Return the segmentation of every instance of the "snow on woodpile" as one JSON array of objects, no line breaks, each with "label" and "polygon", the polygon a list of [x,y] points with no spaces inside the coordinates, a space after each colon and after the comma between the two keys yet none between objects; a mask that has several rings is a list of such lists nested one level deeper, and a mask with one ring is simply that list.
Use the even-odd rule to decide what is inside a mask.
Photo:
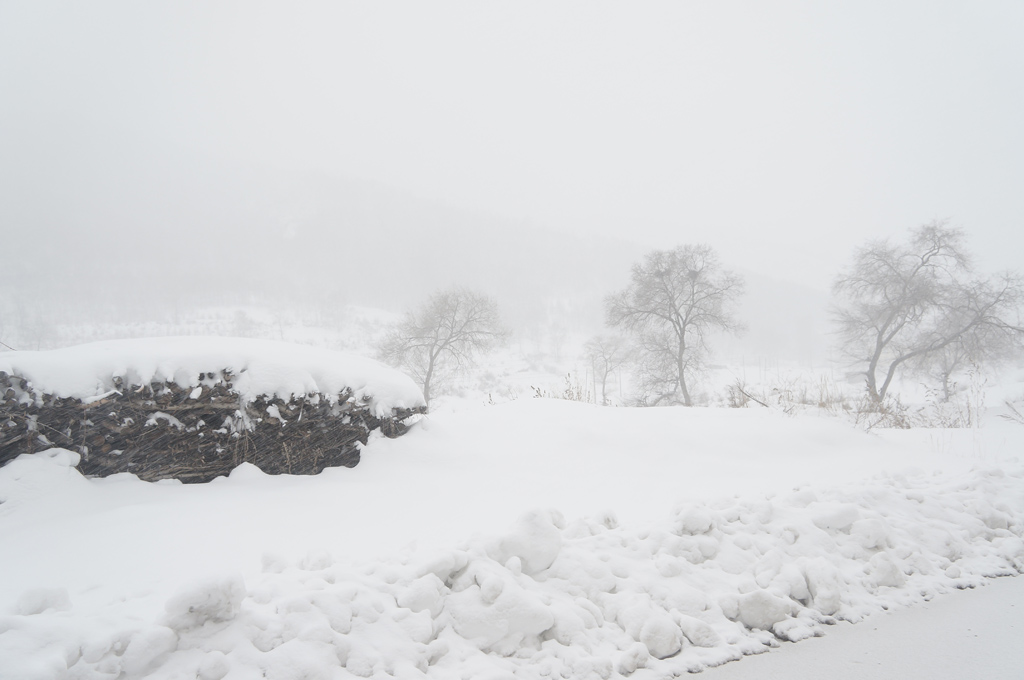
[{"label": "snow on woodpile", "polygon": [[82,473],[101,476],[126,471],[148,480],[175,478],[185,481],[206,481],[227,473],[242,462],[250,462],[269,473],[313,474],[329,466],[353,466],[359,461],[359,444],[365,444],[370,432],[379,428],[387,437],[403,434],[407,417],[426,410],[421,392],[408,377],[373,360],[308,346],[260,340],[212,337],[180,337],[108,341],[43,352],[11,352],[0,355],[0,465],[21,454],[58,446],[79,452]]}]

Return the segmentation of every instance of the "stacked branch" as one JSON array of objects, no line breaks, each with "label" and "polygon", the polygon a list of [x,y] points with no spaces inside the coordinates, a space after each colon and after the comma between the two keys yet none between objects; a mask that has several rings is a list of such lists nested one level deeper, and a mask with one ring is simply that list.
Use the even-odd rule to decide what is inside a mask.
[{"label": "stacked branch", "polygon": [[311,394],[287,399],[266,395],[245,402],[233,388],[231,371],[200,374],[198,387],[182,387],[173,382],[155,382],[145,385],[124,384],[122,378],[113,378],[114,391],[86,400],[36,392],[26,379],[0,371],[0,466],[19,455],[59,447],[78,452],[82,456],[78,468],[84,474],[100,477],[126,471],[148,481],[172,478],[187,482],[205,482],[226,474],[243,462],[252,463],[268,474],[316,474],[328,467],[354,467],[360,460],[359,444],[365,444],[371,431],[378,429],[387,437],[397,437],[407,430],[406,418],[425,409],[395,409],[389,417],[374,417],[367,400],[356,400],[348,389],[336,395]]}]

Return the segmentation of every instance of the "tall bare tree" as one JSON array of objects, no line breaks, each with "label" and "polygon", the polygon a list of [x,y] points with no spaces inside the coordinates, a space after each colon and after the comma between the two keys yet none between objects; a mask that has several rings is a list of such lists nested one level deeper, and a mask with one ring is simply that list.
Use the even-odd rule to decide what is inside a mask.
[{"label": "tall bare tree", "polygon": [[651,252],[633,268],[631,283],[626,289],[606,299],[607,322],[610,326],[623,328],[636,337],[639,386],[644,400],[655,405],[664,402],[692,405],[691,385],[703,371],[709,348],[709,334],[716,329],[733,332],[741,328],[734,315],[734,305],[744,290],[741,277],[721,268],[716,253],[706,244],[680,246],[672,250]]},{"label": "tall bare tree", "polygon": [[386,335],[379,349],[379,356],[384,361],[409,372],[422,386],[424,397],[428,404],[439,384],[452,375],[472,365],[477,353],[490,348],[505,338],[506,332],[501,323],[496,303],[486,296],[464,288],[454,288],[433,294],[420,309],[406,314],[405,318]]},{"label": "tall bare tree", "polygon": [[836,323],[843,346],[850,357],[863,364],[868,395],[878,403],[885,398],[897,373],[902,369],[941,358],[942,352],[955,361],[955,349],[971,348],[976,354],[990,353],[1007,342],[1017,342],[1022,332],[1021,313],[1024,290],[1020,276],[1010,273],[988,278],[975,278],[970,258],[964,248],[962,231],[948,227],[944,222],[936,221],[912,230],[907,243],[894,244],[887,240],[872,241],[856,251],[852,266],[839,276],[834,286]]}]

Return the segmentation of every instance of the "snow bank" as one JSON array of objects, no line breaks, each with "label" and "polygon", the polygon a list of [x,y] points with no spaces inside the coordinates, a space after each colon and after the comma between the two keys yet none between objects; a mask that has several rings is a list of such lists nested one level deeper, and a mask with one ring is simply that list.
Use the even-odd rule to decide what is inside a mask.
[{"label": "snow bank", "polygon": [[182,337],[112,340],[47,351],[0,352],[0,371],[28,379],[36,391],[85,400],[109,393],[114,389],[114,377],[121,377],[126,384],[147,385],[153,382],[173,382],[184,388],[199,386],[201,374],[215,373],[229,367],[235,374],[233,387],[243,399],[251,400],[261,395],[288,397],[316,394],[335,395],[348,387],[356,399],[369,401],[377,418],[389,415],[393,409],[413,409],[424,405],[421,391],[408,377],[374,360],[310,346],[255,339],[186,336]]},{"label": "snow bank", "polygon": [[[612,515],[568,521],[554,509],[528,512],[503,534],[479,537],[430,558],[343,563],[319,553],[294,564],[268,555],[263,574],[244,579],[233,573],[184,585],[155,617],[137,618],[80,612],[64,590],[27,593],[16,611],[0,618],[0,677],[35,678],[85,677],[160,678],[440,678],[659,678],[704,669],[790,641],[824,634],[825,627],[840,620],[858,621],[869,614],[1024,571],[1024,470],[977,469],[967,475],[887,475],[837,488],[797,487],[784,494],[729,498],[681,504],[666,520],[651,526],[619,526]],[[68,470],[69,456],[24,456],[0,473],[0,490],[8,499],[15,482]]]}]

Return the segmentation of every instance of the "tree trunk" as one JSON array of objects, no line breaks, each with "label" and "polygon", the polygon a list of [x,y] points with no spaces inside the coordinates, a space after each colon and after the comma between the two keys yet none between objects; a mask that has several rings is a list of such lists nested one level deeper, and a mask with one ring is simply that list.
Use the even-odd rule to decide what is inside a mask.
[{"label": "tree trunk", "polygon": [[435,356],[431,353],[428,363],[427,370],[424,377],[423,390],[424,401],[429,405],[430,401],[431,382],[435,364]]},{"label": "tree trunk", "polygon": [[881,402],[884,398],[891,383],[895,375],[896,370],[902,362],[902,358],[899,358],[891,363],[887,372],[885,380],[881,388],[878,392],[877,401]]},{"label": "tree trunk", "polygon": [[866,374],[867,389],[870,399],[877,403],[881,402],[884,397],[884,391],[880,395],[877,387],[876,374],[878,363],[879,362],[883,347],[879,342],[876,342],[876,347],[874,352],[870,359]]},{"label": "tree trunk", "polygon": [[680,387],[683,395],[684,401],[684,405],[688,407],[692,407],[692,401],[688,390],[685,381],[685,379],[682,374],[680,377]]},{"label": "tree trunk", "polygon": [[683,396],[684,405],[688,407],[692,406],[691,398],[686,384],[685,373],[685,357],[686,347],[684,338],[680,338],[677,359],[678,385]]}]

